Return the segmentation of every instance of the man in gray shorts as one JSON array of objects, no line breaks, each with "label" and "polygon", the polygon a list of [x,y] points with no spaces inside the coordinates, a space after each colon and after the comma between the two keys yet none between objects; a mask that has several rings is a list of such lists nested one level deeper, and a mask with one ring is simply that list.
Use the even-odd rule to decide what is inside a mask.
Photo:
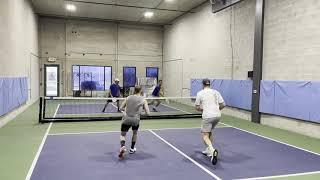
[{"label": "man in gray shorts", "polygon": [[203,90],[199,91],[197,94],[195,105],[197,110],[201,112],[202,112],[202,122],[201,127],[202,137],[204,142],[207,147],[205,151],[201,152],[204,154],[211,157],[211,161],[214,166],[217,162],[217,158],[218,152],[217,150],[213,148],[212,144],[213,140],[212,135],[212,131],[218,123],[220,121],[221,115],[221,111],[225,106],[224,100],[219,92],[215,90],[210,88],[210,80],[208,79],[204,79],[202,83],[203,83]]},{"label": "man in gray shorts", "polygon": [[135,144],[136,144],[137,137],[137,133],[139,128],[140,116],[144,107],[146,115],[150,115],[150,112],[147,101],[145,99],[142,95],[142,90],[140,86],[136,86],[134,90],[134,95],[131,95],[127,97],[120,107],[120,109],[123,113],[122,121],[121,126],[121,131],[120,142],[121,146],[119,156],[120,159],[123,159],[126,151],[125,143],[126,139],[126,134],[131,127],[133,132],[131,146],[129,153],[132,154],[136,152]]}]

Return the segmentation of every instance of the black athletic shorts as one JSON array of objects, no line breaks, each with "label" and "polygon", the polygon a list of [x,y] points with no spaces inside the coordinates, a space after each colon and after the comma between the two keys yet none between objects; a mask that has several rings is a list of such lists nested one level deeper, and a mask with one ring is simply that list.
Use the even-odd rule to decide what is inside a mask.
[{"label": "black athletic shorts", "polygon": [[139,125],[135,126],[124,124],[122,124],[121,127],[121,132],[128,132],[131,127],[133,131],[135,131],[139,129]]}]

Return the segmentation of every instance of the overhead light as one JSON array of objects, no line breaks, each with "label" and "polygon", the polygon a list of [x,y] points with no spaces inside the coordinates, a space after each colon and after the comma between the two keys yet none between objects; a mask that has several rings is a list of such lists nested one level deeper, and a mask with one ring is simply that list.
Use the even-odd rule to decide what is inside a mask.
[{"label": "overhead light", "polygon": [[164,1],[170,3],[174,1],[175,0],[166,0]]},{"label": "overhead light", "polygon": [[66,7],[65,5],[66,10],[73,12],[76,11],[76,6],[72,4],[66,4]]},{"label": "overhead light", "polygon": [[148,11],[144,13],[144,17],[149,18],[153,17],[154,15],[154,13],[150,11]]}]

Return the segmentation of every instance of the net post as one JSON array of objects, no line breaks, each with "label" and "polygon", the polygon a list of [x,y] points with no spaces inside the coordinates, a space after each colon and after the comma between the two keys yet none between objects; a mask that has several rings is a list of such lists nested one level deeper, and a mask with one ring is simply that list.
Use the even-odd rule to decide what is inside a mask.
[{"label": "net post", "polygon": [[46,98],[43,98],[43,107],[42,120],[45,119],[46,105]]},{"label": "net post", "polygon": [[43,97],[40,97],[39,102],[40,100],[39,105],[39,123],[43,123],[42,118],[43,103]]}]

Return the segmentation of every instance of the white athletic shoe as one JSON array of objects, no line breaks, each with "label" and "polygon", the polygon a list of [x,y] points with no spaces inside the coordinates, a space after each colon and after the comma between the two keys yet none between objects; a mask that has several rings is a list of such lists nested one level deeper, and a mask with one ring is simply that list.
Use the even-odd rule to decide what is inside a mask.
[{"label": "white athletic shoe", "polygon": [[203,152],[202,150],[202,154],[206,156],[211,157],[212,155],[212,154],[209,149],[208,146]]},{"label": "white athletic shoe", "polygon": [[118,156],[120,160],[124,159],[125,154],[126,150],[126,147],[124,146],[120,148],[119,156]]},{"label": "white athletic shoe", "polygon": [[132,148],[134,149],[130,149],[129,152],[130,154],[134,154],[136,152],[136,148]]}]

